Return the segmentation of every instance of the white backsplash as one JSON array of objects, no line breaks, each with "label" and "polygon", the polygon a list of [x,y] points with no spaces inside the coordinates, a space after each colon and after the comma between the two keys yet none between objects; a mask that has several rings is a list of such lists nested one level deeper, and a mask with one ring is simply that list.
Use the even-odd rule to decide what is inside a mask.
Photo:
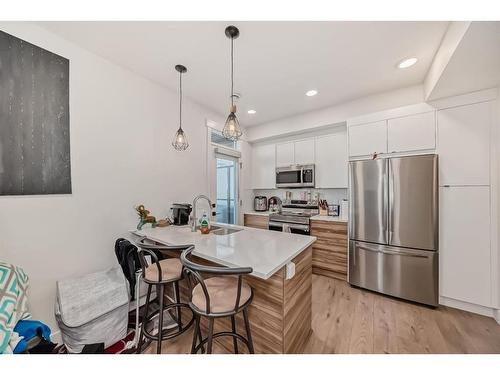
[{"label": "white backsplash", "polygon": [[285,199],[285,191],[292,191],[292,199],[300,199],[300,193],[304,191],[310,191],[312,195],[315,192],[319,193],[319,198],[324,199],[330,204],[340,204],[340,200],[347,199],[347,189],[262,189],[254,189],[254,196],[263,195],[269,198],[273,196],[276,196],[283,200]]}]

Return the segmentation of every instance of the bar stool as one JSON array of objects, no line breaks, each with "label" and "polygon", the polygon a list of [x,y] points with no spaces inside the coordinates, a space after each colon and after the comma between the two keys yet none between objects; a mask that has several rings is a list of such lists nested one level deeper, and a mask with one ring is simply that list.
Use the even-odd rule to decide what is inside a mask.
[{"label": "bar stool", "polygon": [[[184,267],[184,272],[189,285],[189,304],[195,316],[195,322],[191,352],[193,354],[197,353],[201,348],[203,353],[205,343],[207,343],[207,353],[212,354],[213,339],[223,336],[231,336],[233,340],[234,352],[238,354],[238,339],[245,343],[249,352],[253,354],[254,350],[247,310],[253,299],[253,292],[251,288],[243,279],[243,275],[249,274],[253,271],[251,267],[234,268],[199,265],[190,260],[194,246],[183,251],[181,255],[181,262]],[[214,333],[214,319],[230,317],[232,330]],[[235,317],[240,311],[243,315],[246,333],[246,338],[237,333]],[[208,338],[202,339],[200,327],[200,320],[202,316],[208,318]],[[202,275],[213,275],[205,279]]]},{"label": "bar stool", "polygon": [[[178,258],[169,258],[158,260],[158,253],[164,251],[180,251],[185,250],[189,246],[170,246],[144,243],[144,238],[135,243],[139,249],[138,251],[139,259],[142,270],[142,279],[148,286],[147,295],[140,333],[139,341],[137,344],[137,353],[141,352],[144,336],[151,340],[157,341],[157,353],[161,355],[161,345],[163,340],[171,339],[185,332],[192,324],[194,320],[194,315],[187,303],[181,303],[179,288],[179,281],[183,279],[182,264]],[[163,318],[164,312],[172,309],[176,309],[174,320],[177,324],[177,330],[163,328]],[[158,310],[148,316],[152,287],[156,287],[159,306]],[[169,284],[172,285],[175,300],[171,303],[165,304],[165,289]],[[149,323],[153,323],[158,318],[158,332],[156,336],[149,332],[146,327]],[[189,309],[191,317],[188,323],[183,325],[182,318],[182,309]],[[151,256],[151,265],[146,261],[146,255]]]}]

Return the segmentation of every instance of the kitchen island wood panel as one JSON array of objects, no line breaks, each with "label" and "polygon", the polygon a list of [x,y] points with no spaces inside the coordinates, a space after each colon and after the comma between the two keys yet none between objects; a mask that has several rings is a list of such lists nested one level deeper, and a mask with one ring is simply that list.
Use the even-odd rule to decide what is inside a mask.
[{"label": "kitchen island wood panel", "polygon": [[268,229],[269,217],[265,215],[251,214],[244,214],[244,226],[251,227],[259,229]]},{"label": "kitchen island wood panel", "polygon": [[[311,333],[312,315],[312,245],[292,260],[296,266],[296,272],[292,279],[286,280],[285,266],[276,272],[273,276],[266,280],[252,276],[245,276],[245,280],[252,288],[254,294],[252,302],[248,310],[252,336],[256,354],[272,353],[276,354],[291,353],[301,353]],[[221,337],[213,341],[217,352],[234,353],[233,340],[229,337]],[[220,318],[215,320],[214,332],[231,331],[231,322],[229,318]],[[245,336],[245,331],[242,313],[236,316],[237,332]],[[208,319],[201,318],[202,336],[207,337]],[[181,293],[183,301],[187,300],[188,291],[186,283],[181,281]],[[244,343],[238,342],[239,353],[246,353],[247,349]],[[196,261],[202,264],[215,264],[197,257]],[[171,256],[179,256],[174,252],[167,252]]]},{"label": "kitchen island wood panel", "polygon": [[313,252],[312,259],[313,273],[325,276],[337,278],[343,280],[347,280],[347,250],[348,244],[347,227],[347,223],[343,222],[336,222],[316,220],[311,220],[311,235],[317,237],[316,241],[313,245]]}]

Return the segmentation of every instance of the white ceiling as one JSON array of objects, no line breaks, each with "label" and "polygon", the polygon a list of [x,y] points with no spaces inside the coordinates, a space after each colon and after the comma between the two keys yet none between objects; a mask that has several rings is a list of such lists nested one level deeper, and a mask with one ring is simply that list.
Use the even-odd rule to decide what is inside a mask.
[{"label": "white ceiling", "polygon": [[[169,88],[177,90],[178,74],[174,69],[175,64],[183,64],[189,69],[184,80],[185,95],[220,114],[225,114],[229,108],[230,79],[229,72],[230,43],[224,34],[225,26],[235,24],[240,30],[240,37],[235,40],[235,91],[242,94],[238,107],[240,121],[243,126],[250,126],[332,105],[359,97],[421,83],[425,76],[449,22],[331,22],[39,22],[40,25],[89,50]],[[411,55],[420,58],[416,66],[403,70],[395,68],[398,61]],[[305,91],[317,89],[320,93],[314,97],[305,97]],[[257,115],[246,114],[247,109],[256,109]]]}]

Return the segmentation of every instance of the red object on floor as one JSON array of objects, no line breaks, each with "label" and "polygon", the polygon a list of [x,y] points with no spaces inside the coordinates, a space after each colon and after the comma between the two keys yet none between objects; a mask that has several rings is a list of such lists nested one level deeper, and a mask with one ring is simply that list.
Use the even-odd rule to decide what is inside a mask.
[{"label": "red object on floor", "polygon": [[127,343],[134,340],[135,334],[135,330],[131,330],[124,339],[121,340],[116,343],[105,349],[105,354],[118,354],[122,353]]}]

